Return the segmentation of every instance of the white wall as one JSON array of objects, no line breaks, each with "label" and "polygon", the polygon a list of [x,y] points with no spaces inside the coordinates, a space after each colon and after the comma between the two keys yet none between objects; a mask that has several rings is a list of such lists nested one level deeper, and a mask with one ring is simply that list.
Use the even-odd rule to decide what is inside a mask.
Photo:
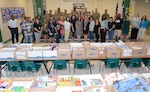
[{"label": "white wall", "polygon": [[143,15],[146,15],[149,21],[150,19],[150,0],[149,1],[148,3],[145,3],[145,0],[136,0],[135,10],[135,14],[137,12],[139,12],[141,18]]},{"label": "white wall", "polygon": [[[91,11],[96,9],[94,8],[98,8],[99,11],[101,15],[103,14],[105,9],[108,9],[108,13],[111,14],[109,15],[114,17],[116,8],[117,0],[89,0],[89,2],[76,2],[79,3],[85,3],[85,7],[87,7],[88,11],[92,12]],[[54,10],[56,10],[59,6],[61,9],[61,11],[64,11],[64,9],[68,9],[67,10],[69,13],[73,7],[73,3],[77,3],[75,2],[65,2],[62,0],[46,0],[46,8],[47,10],[52,9],[54,14]],[[123,14],[122,13],[122,0],[118,0],[118,3],[119,7],[118,5],[119,13]],[[136,0],[131,0],[131,2],[134,9],[135,1]]]},{"label": "white wall", "polygon": [[[24,7],[25,11],[25,13],[28,17],[29,16],[33,17],[33,11],[32,4],[32,0],[0,0],[0,8],[5,7]],[[10,30],[9,30],[7,26],[9,25],[7,23],[3,23],[2,20],[1,11],[0,13],[0,20],[1,24],[0,22],[2,31],[2,37],[3,41],[5,41],[9,39],[10,38],[11,38]],[[19,21],[18,19],[18,27],[19,25],[20,19]],[[20,29],[19,30],[20,32]]]}]

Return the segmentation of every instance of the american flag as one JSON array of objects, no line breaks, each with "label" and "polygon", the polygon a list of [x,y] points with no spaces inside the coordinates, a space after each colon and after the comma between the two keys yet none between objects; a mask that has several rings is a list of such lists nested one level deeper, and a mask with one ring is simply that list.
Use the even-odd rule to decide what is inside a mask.
[{"label": "american flag", "polygon": [[116,9],[116,16],[118,13],[118,2],[117,0]]}]

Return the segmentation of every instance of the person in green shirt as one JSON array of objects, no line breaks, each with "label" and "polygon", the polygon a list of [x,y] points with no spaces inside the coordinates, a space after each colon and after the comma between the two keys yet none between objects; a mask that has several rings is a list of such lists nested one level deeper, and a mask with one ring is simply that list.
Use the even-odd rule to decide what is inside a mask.
[{"label": "person in green shirt", "polygon": [[127,38],[127,36],[129,32],[130,27],[130,23],[129,16],[126,16],[126,18],[124,22],[123,31],[123,41],[125,42]]}]

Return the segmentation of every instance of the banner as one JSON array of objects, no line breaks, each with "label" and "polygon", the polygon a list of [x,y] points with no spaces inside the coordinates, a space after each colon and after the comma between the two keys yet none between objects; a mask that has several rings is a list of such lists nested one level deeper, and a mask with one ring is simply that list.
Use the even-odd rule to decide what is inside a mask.
[{"label": "banner", "polygon": [[1,8],[2,17],[3,23],[7,23],[10,19],[11,14],[13,14],[14,15],[16,19],[21,18],[21,15],[24,14],[25,14],[24,8],[20,7],[14,8],[15,7],[11,8]]}]

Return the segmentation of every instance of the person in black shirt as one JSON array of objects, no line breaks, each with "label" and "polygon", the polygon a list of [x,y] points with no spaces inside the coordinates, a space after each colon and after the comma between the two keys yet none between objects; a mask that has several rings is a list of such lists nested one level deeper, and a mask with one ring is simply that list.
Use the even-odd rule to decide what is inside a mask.
[{"label": "person in black shirt", "polygon": [[96,42],[100,41],[99,40],[100,32],[100,24],[99,19],[96,19],[95,22],[94,32],[96,37]]},{"label": "person in black shirt", "polygon": [[33,28],[34,28],[34,32],[36,40],[36,43],[40,43],[41,34],[42,30],[42,25],[39,20],[40,19],[36,18]]},{"label": "person in black shirt", "polygon": [[115,28],[115,22],[113,21],[113,17],[111,17],[109,18],[108,27],[108,37],[109,41],[112,41],[114,36]]},{"label": "person in black shirt", "polygon": [[121,14],[118,14],[116,19],[115,22],[115,29],[116,29],[114,34],[115,38],[115,41],[119,42],[117,41],[120,40],[120,35],[121,37],[123,23],[123,19],[121,19]]},{"label": "person in black shirt", "polygon": [[72,41],[74,39],[76,30],[76,17],[73,15],[71,18],[70,22],[71,22],[73,26],[72,33]]}]

